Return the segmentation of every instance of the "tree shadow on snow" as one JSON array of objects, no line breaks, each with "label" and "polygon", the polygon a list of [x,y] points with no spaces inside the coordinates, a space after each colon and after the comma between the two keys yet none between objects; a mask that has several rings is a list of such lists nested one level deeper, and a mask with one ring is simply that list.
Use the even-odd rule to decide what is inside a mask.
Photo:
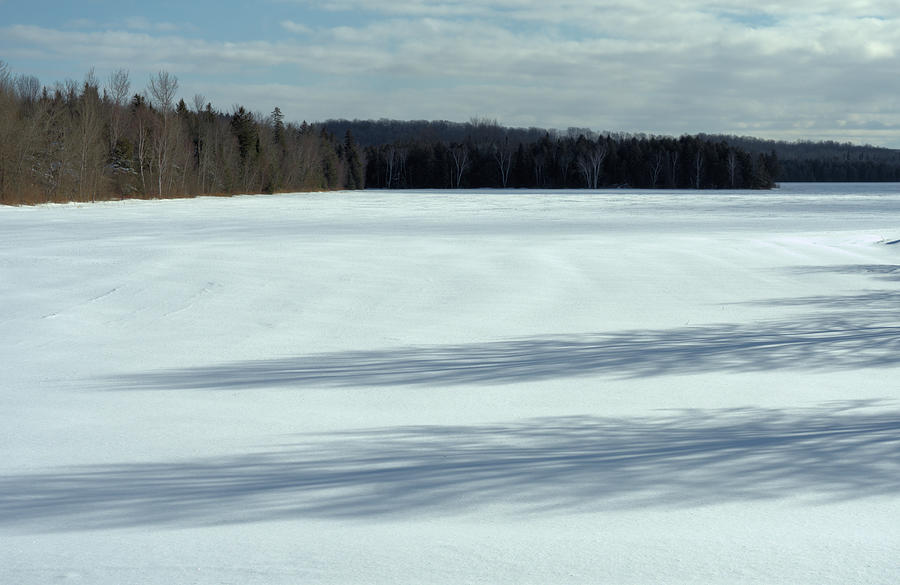
[{"label": "tree shadow on snow", "polygon": [[878,280],[896,281],[900,280],[900,265],[888,264],[852,264],[848,265],[805,266],[796,267],[793,271],[799,274],[820,273],[831,273],[853,275],[865,275]]},{"label": "tree shadow on snow", "polygon": [[471,344],[403,347],[382,350],[338,352],[119,376],[105,383],[117,390],[166,390],[189,389],[227,390],[298,386],[334,387],[412,385],[506,384],[597,375],[627,378],[718,372],[750,372],[780,370],[809,370],[830,371],[900,365],[900,325],[885,325],[868,315],[849,315],[802,317],[788,321],[745,324],[725,324],[657,330],[638,330],[595,335],[551,336]]},{"label": "tree shadow on snow", "polygon": [[[189,389],[231,390],[294,386],[340,387],[410,385],[507,384],[553,379],[603,375],[620,379],[670,375],[795,370],[830,371],[900,366],[900,290],[867,290],[857,294],[771,299],[747,304],[802,308],[808,310],[784,319],[748,323],[703,325],[654,330],[635,330],[589,335],[555,335],[468,344],[420,346],[315,354],[119,376],[103,381],[103,388],[119,390],[166,390]],[[900,277],[899,265],[798,266],[797,273],[824,272]]]},{"label": "tree shadow on snow", "polygon": [[877,312],[885,312],[890,311],[895,314],[886,317],[897,319],[897,311],[900,307],[900,291],[880,290],[872,290],[857,294],[843,295],[822,295],[776,299],[745,304],[833,309],[848,311],[841,314],[845,320],[855,315],[862,317],[874,317]]},{"label": "tree shadow on snow", "polygon": [[0,478],[0,526],[43,532],[157,525],[190,526],[320,518],[401,518],[472,513],[491,507],[495,513],[523,516],[625,509],[694,507],[722,503],[797,498],[803,503],[814,504],[896,495],[900,489],[900,412],[882,404],[855,402],[798,410],[743,409],[678,411],[645,418],[558,417],[495,425],[401,427],[298,437],[296,444],[281,445],[268,452],[175,462],[87,466]]}]

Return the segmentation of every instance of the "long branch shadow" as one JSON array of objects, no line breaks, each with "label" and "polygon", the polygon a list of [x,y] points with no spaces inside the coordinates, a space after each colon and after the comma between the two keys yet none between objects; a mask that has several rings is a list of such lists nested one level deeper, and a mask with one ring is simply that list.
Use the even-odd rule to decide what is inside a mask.
[{"label": "long branch shadow", "polygon": [[875,279],[881,280],[896,281],[900,280],[900,265],[890,264],[850,264],[847,265],[805,266],[796,267],[793,271],[799,274],[820,273],[831,273],[853,275],[865,275]]},{"label": "long branch shadow", "polygon": [[[804,306],[833,309],[854,309],[858,311],[870,311],[885,310],[896,311],[900,304],[900,290],[868,290],[858,294],[842,295],[824,295],[777,299],[772,299],[750,303],[758,305],[796,306]],[[824,273],[831,273],[851,275],[864,275],[874,280],[889,281],[900,281],[900,265],[888,264],[856,264],[852,265],[804,266],[795,267],[792,271],[797,274]]]},{"label": "long branch shadow", "polygon": [[551,336],[482,343],[405,347],[382,350],[338,352],[127,375],[104,381],[105,387],[120,390],[158,390],[185,389],[231,390],[289,386],[345,387],[349,386],[503,384],[598,375],[626,378],[717,372],[747,372],[781,370],[812,370],[827,371],[900,365],[900,326],[883,324],[862,314],[850,318],[827,315],[751,324],[727,324],[657,330],[638,330],[595,335]]},{"label": "long branch shadow", "polygon": [[38,532],[157,525],[188,526],[313,518],[415,517],[469,513],[488,508],[511,514],[559,514],[616,509],[697,507],[720,503],[795,498],[811,504],[900,495],[900,412],[888,404],[844,403],[799,410],[745,409],[683,411],[642,418],[557,417],[483,426],[427,426],[378,429],[297,438],[298,443],[281,445],[270,451],[239,456],[170,462],[88,466],[0,478],[0,525]]},{"label": "long branch shadow", "polygon": [[[420,346],[314,354],[118,376],[104,380],[100,386],[113,390],[253,389],[283,386],[340,387],[406,385],[504,384],[598,375],[627,378],[719,372],[734,373],[780,370],[810,370],[827,371],[900,366],[900,320],[897,312],[900,290],[877,290],[848,295],[826,295],[755,301],[745,304],[796,307],[812,310],[782,320],[565,336],[555,335],[468,344]],[[829,272],[885,278],[900,275],[900,265],[796,266],[796,273]]]},{"label": "long branch shadow", "polygon": [[883,313],[889,311],[896,314],[900,305],[900,291],[892,290],[870,290],[858,294],[838,295],[818,295],[803,297],[782,298],[751,302],[742,304],[753,305],[818,308],[840,310],[847,311],[843,315],[845,319],[854,315],[873,317],[879,312]]}]

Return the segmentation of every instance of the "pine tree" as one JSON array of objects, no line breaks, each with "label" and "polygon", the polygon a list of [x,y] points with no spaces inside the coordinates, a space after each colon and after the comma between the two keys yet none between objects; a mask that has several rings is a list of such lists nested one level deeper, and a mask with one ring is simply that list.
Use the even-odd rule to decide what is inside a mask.
[{"label": "pine tree", "polygon": [[350,189],[364,189],[364,179],[363,164],[361,158],[359,149],[356,144],[349,128],[345,135],[343,147],[343,157],[345,162],[346,168],[345,188]]},{"label": "pine tree", "polygon": [[279,107],[277,105],[270,115],[272,123],[275,143],[284,146],[284,139],[285,126],[283,121],[284,117]]}]

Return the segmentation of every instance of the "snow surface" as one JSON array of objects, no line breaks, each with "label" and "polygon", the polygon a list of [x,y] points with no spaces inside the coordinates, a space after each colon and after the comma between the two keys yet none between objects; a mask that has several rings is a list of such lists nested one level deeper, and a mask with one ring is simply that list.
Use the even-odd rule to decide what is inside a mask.
[{"label": "snow surface", "polygon": [[792,185],[773,192],[505,191],[353,192],[0,208],[0,583],[184,584],[453,583],[894,583],[900,573],[900,243],[900,185]]}]

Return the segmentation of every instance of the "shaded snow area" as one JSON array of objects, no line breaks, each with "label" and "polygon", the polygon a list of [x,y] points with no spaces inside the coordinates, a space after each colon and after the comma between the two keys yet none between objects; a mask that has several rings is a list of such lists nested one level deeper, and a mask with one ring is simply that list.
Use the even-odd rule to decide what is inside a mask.
[{"label": "shaded snow area", "polygon": [[900,568],[900,245],[900,185],[794,185],[770,192],[498,191],[356,192],[0,208],[0,583],[181,584],[661,583],[882,584],[896,582]]}]

